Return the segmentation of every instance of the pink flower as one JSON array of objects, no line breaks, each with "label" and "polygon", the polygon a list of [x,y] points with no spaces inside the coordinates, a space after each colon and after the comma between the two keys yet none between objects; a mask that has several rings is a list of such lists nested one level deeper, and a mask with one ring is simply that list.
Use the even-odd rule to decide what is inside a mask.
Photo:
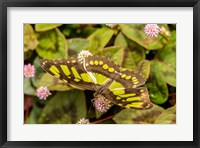
[{"label": "pink flower", "polygon": [[41,100],[46,100],[46,99],[50,94],[51,96],[51,94],[47,87],[45,87],[41,86],[41,87],[37,89],[37,97]]},{"label": "pink flower", "polygon": [[99,98],[95,98],[94,103],[95,108],[99,111],[102,112],[106,112],[110,109],[111,105],[111,102],[104,97],[102,96],[97,97]]},{"label": "pink flower", "polygon": [[34,77],[35,73],[35,69],[34,65],[28,64],[26,65],[24,65],[24,75],[27,79],[28,78]]},{"label": "pink flower", "polygon": [[145,34],[148,36],[154,38],[152,37],[157,37],[157,36],[159,33],[160,29],[158,25],[156,24],[147,24],[144,29]]}]

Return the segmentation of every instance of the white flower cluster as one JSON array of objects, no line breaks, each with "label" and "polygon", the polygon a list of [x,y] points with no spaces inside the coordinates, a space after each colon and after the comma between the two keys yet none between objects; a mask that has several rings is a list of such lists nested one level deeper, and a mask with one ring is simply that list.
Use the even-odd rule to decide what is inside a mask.
[{"label": "white flower cluster", "polygon": [[78,57],[77,57],[80,63],[81,62],[82,63],[86,57],[87,59],[88,56],[92,56],[92,54],[87,50],[82,50],[78,55]]},{"label": "white flower cluster", "polygon": [[82,118],[75,124],[90,124],[89,120],[84,118]]}]

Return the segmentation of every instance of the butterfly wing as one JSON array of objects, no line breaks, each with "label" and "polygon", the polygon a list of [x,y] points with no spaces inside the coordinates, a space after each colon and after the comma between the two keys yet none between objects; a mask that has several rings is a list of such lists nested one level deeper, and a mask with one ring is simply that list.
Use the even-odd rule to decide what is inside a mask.
[{"label": "butterfly wing", "polygon": [[97,79],[97,84],[103,85],[111,79],[116,81],[123,85],[124,88],[135,88],[144,84],[146,80],[147,79],[143,77],[140,72],[136,71],[125,70],[123,71],[121,70],[119,65],[117,65],[111,61],[107,57],[95,56],[89,56],[89,57],[85,59],[85,66],[87,71],[93,73]]},{"label": "butterfly wing", "polygon": [[146,80],[139,72],[135,71],[128,71],[130,70],[121,71],[119,66],[115,64],[105,57],[95,56],[90,56],[85,59],[84,63],[80,63],[77,58],[64,59],[60,60],[48,60],[46,59],[40,60],[40,64],[43,69],[53,76],[62,80],[72,85],[85,89],[98,91],[99,89],[103,90],[101,93],[109,100],[115,104],[126,108],[147,109],[152,107],[152,103],[150,102],[148,92],[146,88],[135,88],[144,84]]},{"label": "butterfly wing", "polygon": [[84,89],[91,90],[95,90],[96,86],[97,87],[94,83],[92,79],[89,75],[85,70],[83,66],[78,60],[77,58],[68,58],[70,59],[53,60],[41,59],[39,63],[42,68],[47,72],[53,76],[70,84],[81,88]]},{"label": "butterfly wing", "polygon": [[148,91],[147,89],[143,87],[138,87],[140,88],[136,88],[120,89],[123,91],[119,91],[118,94],[113,94],[113,90],[110,90],[108,89],[101,93],[104,95],[105,99],[106,98],[112,102],[112,103],[125,108],[142,109],[149,109],[153,107],[153,105],[150,100],[149,98]]}]

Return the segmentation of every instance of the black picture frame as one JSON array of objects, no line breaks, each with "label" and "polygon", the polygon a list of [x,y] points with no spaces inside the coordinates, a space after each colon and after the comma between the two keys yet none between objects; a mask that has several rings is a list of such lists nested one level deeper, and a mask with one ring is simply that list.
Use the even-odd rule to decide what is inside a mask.
[{"label": "black picture frame", "polygon": [[[25,147],[71,147],[75,148],[84,147],[106,147],[104,148],[113,147],[139,147],[143,148],[148,147],[163,147],[167,148],[178,147],[182,147],[186,148],[193,147],[200,147],[200,111],[200,100],[199,90],[200,80],[199,78],[200,74],[200,51],[199,53],[200,47],[200,4],[199,0],[135,0],[73,0],[1,0],[0,3],[0,67],[0,129],[0,146],[5,148],[14,147],[18,148]],[[124,142],[120,141],[116,142],[112,141],[87,141],[83,142],[79,141],[57,142],[51,141],[12,141],[7,141],[7,8],[10,7],[193,7],[193,71],[193,98],[194,96],[193,105],[193,141],[150,141],[152,142],[144,141],[141,142],[137,141],[129,141]]]}]

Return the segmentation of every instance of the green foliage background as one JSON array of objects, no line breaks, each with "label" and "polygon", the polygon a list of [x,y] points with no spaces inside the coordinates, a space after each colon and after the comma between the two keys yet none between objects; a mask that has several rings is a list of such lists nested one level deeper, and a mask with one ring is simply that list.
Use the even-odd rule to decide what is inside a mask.
[{"label": "green foliage background", "polygon": [[[65,124],[70,123],[75,123],[81,118],[88,118],[91,123],[102,124],[129,124],[140,123],[161,124],[165,123],[167,124],[176,123],[176,38],[176,24],[157,24],[161,27],[164,27],[168,30],[170,35],[159,34],[158,37],[152,38],[148,37],[144,32],[145,24],[117,24],[115,27],[111,28],[103,24],[24,24],[24,64],[30,63],[34,65],[36,69],[36,74],[34,78],[24,78],[24,122],[30,124],[40,123],[41,124],[54,123]],[[145,85],[148,89],[150,98],[154,105],[153,109],[145,110],[124,109],[115,105],[106,113],[101,113],[95,110],[92,103],[93,96],[93,92],[85,90],[76,89],[44,72],[39,65],[38,61],[42,58],[53,59],[57,59],[73,57],[77,57],[77,54],[82,50],[88,50],[94,55],[108,56],[115,63],[126,69],[140,69],[143,75],[148,79]],[[46,86],[53,93],[45,100],[40,100],[36,96],[36,89],[41,86]]]}]

